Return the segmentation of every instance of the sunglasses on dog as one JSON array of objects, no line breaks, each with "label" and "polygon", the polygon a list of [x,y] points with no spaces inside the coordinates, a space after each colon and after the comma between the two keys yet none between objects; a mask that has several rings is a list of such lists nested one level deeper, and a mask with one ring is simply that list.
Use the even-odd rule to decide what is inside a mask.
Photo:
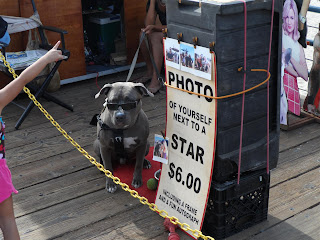
[{"label": "sunglasses on dog", "polygon": [[137,101],[126,103],[121,104],[117,103],[107,103],[107,108],[110,110],[116,110],[120,107],[124,110],[131,110],[137,107],[137,106],[140,101],[139,99],[138,101]]}]

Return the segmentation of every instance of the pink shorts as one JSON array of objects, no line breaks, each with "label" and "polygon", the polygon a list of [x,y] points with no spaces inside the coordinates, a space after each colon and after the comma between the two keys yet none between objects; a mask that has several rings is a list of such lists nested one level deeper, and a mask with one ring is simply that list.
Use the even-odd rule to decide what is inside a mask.
[{"label": "pink shorts", "polygon": [[11,196],[12,193],[16,193],[17,194],[18,192],[14,187],[12,182],[11,173],[6,163],[6,159],[0,159],[0,203],[2,202]]}]

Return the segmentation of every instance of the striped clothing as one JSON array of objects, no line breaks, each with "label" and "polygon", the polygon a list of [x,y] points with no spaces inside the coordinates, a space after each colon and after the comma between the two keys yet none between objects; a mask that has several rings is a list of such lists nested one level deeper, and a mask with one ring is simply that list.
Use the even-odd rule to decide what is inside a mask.
[{"label": "striped clothing", "polygon": [[297,78],[293,76],[286,71],[284,71],[283,82],[284,89],[286,93],[288,104],[288,110],[296,115],[300,116],[300,99],[299,90],[297,82]]}]

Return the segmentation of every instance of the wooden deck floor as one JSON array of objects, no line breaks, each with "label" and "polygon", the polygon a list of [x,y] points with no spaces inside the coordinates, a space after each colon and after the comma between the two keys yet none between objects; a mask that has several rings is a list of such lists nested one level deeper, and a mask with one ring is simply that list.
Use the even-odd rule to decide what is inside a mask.
[{"label": "wooden deck floor", "polygon": [[[19,130],[14,130],[14,125],[22,111],[19,107],[11,104],[2,111],[6,125],[6,147],[8,163],[12,173],[15,186],[19,190],[19,194],[14,196],[14,206],[18,225],[22,239],[156,239],[167,239],[167,233],[163,226],[163,219],[131,197],[129,193],[119,190],[114,194],[108,194],[104,189],[105,182],[103,175],[66,140],[51,124],[38,109],[34,109],[24,122]],[[229,238],[230,239],[301,239],[320,239],[320,150],[319,146],[320,136],[320,126],[317,122],[288,132],[281,132],[280,155],[278,167],[271,172],[271,182],[268,220]],[[95,100],[94,95],[98,90],[94,79],[83,82],[64,86],[54,94],[64,101],[74,105],[74,112],[70,112],[50,102],[42,101],[44,106],[67,132],[85,149],[94,156],[92,145],[95,135],[96,128],[89,125],[92,115],[100,111],[102,100]],[[143,106],[150,120],[150,141],[154,134],[165,128],[165,92],[152,98],[143,98]],[[125,78],[125,73],[115,76],[110,76],[99,79],[97,83],[101,86],[108,81],[118,81]],[[191,238],[179,230],[182,240]],[[27,100],[22,98],[16,102],[23,104]]]},{"label": "wooden deck floor", "polygon": [[[14,126],[23,110],[12,103],[3,110],[3,116],[6,123],[6,153],[14,184],[19,191],[14,197],[14,206],[18,227],[23,240],[71,239],[133,239],[145,240],[149,239],[166,240],[169,233],[163,228],[163,219],[133,198],[126,192],[119,190],[114,194],[108,194],[104,188],[104,176],[66,140],[35,107],[18,130],[14,130]],[[271,171],[271,181],[268,216],[267,220],[228,238],[228,240],[254,239],[309,240],[320,240],[320,124],[312,123],[291,131],[281,131],[279,160],[277,168]],[[62,86],[54,95],[74,106],[74,112],[70,112],[50,102],[41,101],[43,105],[64,129],[87,151],[95,157],[92,146],[96,131],[89,123],[93,115],[101,110],[103,98],[95,100],[94,96],[98,89],[94,79]],[[143,99],[143,107],[150,120],[150,142],[154,135],[165,128],[165,92],[152,97]],[[126,73],[99,78],[97,84],[101,86],[106,82],[125,81]],[[192,239],[182,231],[178,230],[182,240]],[[26,98],[19,98],[16,102],[20,104],[26,104]],[[134,77],[142,74],[141,70],[136,70]]]}]

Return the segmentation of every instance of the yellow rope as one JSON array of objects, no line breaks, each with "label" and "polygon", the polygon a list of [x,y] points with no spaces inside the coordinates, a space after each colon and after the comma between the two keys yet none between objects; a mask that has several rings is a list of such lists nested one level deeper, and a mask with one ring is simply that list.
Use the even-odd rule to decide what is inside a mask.
[{"label": "yellow rope", "polygon": [[[87,159],[108,177],[112,179],[115,183],[121,186],[123,190],[129,192],[132,197],[139,199],[140,203],[144,205],[148,205],[150,210],[158,213],[161,217],[165,218],[169,218],[171,223],[175,224],[180,226],[180,228],[187,232],[187,231],[191,232],[193,236],[197,238],[201,237],[204,240],[214,240],[213,237],[203,235],[201,231],[193,229],[191,229],[189,225],[185,223],[181,223],[177,218],[173,216],[169,216],[167,212],[163,210],[158,209],[157,205],[153,203],[149,203],[148,199],[139,195],[137,191],[133,190],[126,184],[121,182],[120,178],[113,176],[111,171],[105,169],[101,164],[97,162],[95,158],[90,155],[70,136],[67,133],[53,118],[42,106],[36,99],[27,87],[24,87],[23,90],[45,116],[57,129],[72,145],[76,147],[78,151],[84,155]],[[0,57],[4,63],[4,65],[8,68],[10,73],[13,75],[14,79],[18,77],[14,70],[6,60],[0,50]]]}]

